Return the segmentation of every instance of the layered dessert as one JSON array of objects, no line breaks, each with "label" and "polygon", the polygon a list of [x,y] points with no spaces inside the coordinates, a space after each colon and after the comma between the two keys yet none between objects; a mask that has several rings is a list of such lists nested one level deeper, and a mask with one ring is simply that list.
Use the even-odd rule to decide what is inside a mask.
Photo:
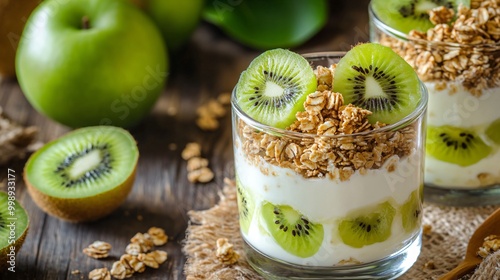
[{"label": "layered dessert", "polygon": [[443,188],[464,189],[476,189],[497,186],[500,182],[500,112],[497,108],[500,104],[500,2],[495,0],[473,1],[460,1],[456,0],[440,1],[419,0],[409,1],[395,1],[392,6],[381,0],[373,0],[371,6],[372,40],[390,47],[402,56],[416,71],[426,86],[429,93],[427,142],[425,164],[425,183]]},{"label": "layered dessert", "polygon": [[414,70],[400,57],[389,48],[376,44],[363,44],[355,47],[335,64],[312,68],[308,61],[299,55],[285,50],[270,50],[257,57],[243,73],[233,93],[233,131],[236,179],[241,232],[245,241],[256,250],[271,258],[297,265],[324,267],[365,264],[392,256],[419,242],[422,209],[423,163],[423,147],[422,130],[426,99],[423,88]]}]

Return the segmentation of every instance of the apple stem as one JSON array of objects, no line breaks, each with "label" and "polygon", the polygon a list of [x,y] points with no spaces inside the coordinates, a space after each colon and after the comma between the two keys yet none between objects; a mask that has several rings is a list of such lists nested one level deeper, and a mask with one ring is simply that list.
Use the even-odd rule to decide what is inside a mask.
[{"label": "apple stem", "polygon": [[87,16],[83,16],[82,19],[82,29],[88,29],[90,28],[90,24],[89,17]]}]

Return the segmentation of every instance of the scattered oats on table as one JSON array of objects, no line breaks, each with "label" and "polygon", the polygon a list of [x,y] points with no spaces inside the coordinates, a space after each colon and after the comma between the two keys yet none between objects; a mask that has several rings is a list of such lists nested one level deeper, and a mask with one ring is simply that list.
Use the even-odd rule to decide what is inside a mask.
[{"label": "scattered oats on table", "polygon": [[89,272],[88,278],[92,280],[111,280],[111,276],[110,273],[107,268],[97,268],[99,269],[95,269]]},{"label": "scattered oats on table", "polygon": [[228,93],[221,93],[216,99],[212,98],[210,99],[204,104],[197,108],[196,112],[197,114],[197,118],[196,122],[199,128],[205,131],[214,131],[219,127],[219,123],[218,119],[224,116],[227,110],[223,107],[230,104],[231,95]]},{"label": "scattered oats on table", "polygon": [[424,264],[423,268],[424,266],[424,269],[429,269],[431,270],[436,269],[435,263],[431,260],[429,261],[428,261]]},{"label": "scattered oats on table", "polygon": [[168,241],[168,237],[165,233],[165,231],[161,228],[155,227],[151,227],[148,231],[148,233],[152,241],[155,246],[161,246],[167,243]]},{"label": "scattered oats on table", "polygon": [[97,259],[109,257],[109,252],[110,251],[112,247],[109,243],[102,241],[95,241],[86,248],[83,249],[83,253],[84,253],[90,257]]},{"label": "scattered oats on table", "polygon": [[201,157],[201,146],[197,143],[188,143],[185,148],[182,152],[181,155],[184,160],[187,160],[187,165],[186,167],[188,172],[187,175],[188,180],[192,183],[198,183],[196,182],[205,183],[210,182],[214,178],[214,174],[212,170],[208,167],[209,163],[208,159]]},{"label": "scattered oats on table", "polygon": [[432,231],[432,226],[429,224],[424,224],[423,227],[423,234],[426,235],[430,235]]}]

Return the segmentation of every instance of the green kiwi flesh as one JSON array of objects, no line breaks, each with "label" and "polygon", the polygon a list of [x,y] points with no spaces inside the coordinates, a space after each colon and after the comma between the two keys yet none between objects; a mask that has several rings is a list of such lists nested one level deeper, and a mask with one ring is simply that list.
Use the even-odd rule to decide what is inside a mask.
[{"label": "green kiwi flesh", "polygon": [[[10,265],[6,262],[11,258],[6,254],[11,254],[11,247],[14,247],[14,252],[18,252],[23,243],[27,233],[29,225],[29,218],[27,213],[17,200],[9,200],[8,194],[4,192],[0,192],[0,268],[4,268]],[[9,208],[9,206],[14,208]]]},{"label": "green kiwi flesh", "polygon": [[427,155],[428,155],[439,160],[462,166],[469,166],[478,162],[489,155],[492,150],[474,131],[467,129],[447,125],[445,126],[428,126],[427,130],[426,151]]},{"label": "green kiwi flesh", "polygon": [[498,119],[496,120],[488,126],[485,132],[486,136],[495,143],[495,144],[500,145],[500,119]]},{"label": "green kiwi flesh", "polygon": [[352,103],[354,105],[371,111],[373,114],[367,117],[372,124],[378,121],[388,124],[392,124],[404,118],[415,110],[421,98],[421,90],[419,78],[413,68],[402,58],[389,48],[376,43],[366,43],[357,45],[347,52],[343,58],[338,62],[335,73],[333,91],[341,93],[346,104]]},{"label": "green kiwi flesh", "polygon": [[406,232],[411,232],[420,225],[420,221],[422,216],[422,199],[420,196],[420,189],[411,193],[409,197],[401,207],[400,210],[402,217],[402,225]]},{"label": "green kiwi flesh", "polygon": [[294,122],[296,112],[305,110],[303,104],[308,94],[316,91],[317,82],[314,72],[306,59],[298,54],[285,49],[274,49],[265,52],[254,59],[249,66],[241,75],[236,87],[236,102],[245,113],[257,121],[269,126],[284,129]]},{"label": "green kiwi flesh", "polygon": [[388,202],[384,202],[375,206],[368,207],[354,211],[350,216],[343,219],[339,222],[338,228],[338,232],[343,243],[352,247],[358,248],[387,240],[391,235],[391,230],[393,221],[396,211],[392,205]]},{"label": "green kiwi flesh", "polygon": [[416,30],[424,32],[435,26],[429,19],[429,11],[434,8],[441,6],[457,10],[460,3],[467,7],[470,7],[470,0],[388,0],[373,0],[371,6],[376,16],[385,24],[403,33],[407,34],[412,30]]},{"label": "green kiwi flesh", "polygon": [[24,178],[30,194],[38,206],[50,214],[71,221],[81,221],[94,220],[110,213],[125,200],[133,184],[139,153],[135,140],[127,131],[121,128],[110,126],[95,126],[75,130],[47,144],[31,156],[26,164],[24,172]]},{"label": "green kiwi flesh", "polygon": [[274,205],[268,202],[264,202],[262,206],[262,217],[269,232],[278,244],[286,251],[296,256],[304,258],[311,257],[319,250],[324,238],[324,232],[323,225],[311,222],[309,219],[288,205]]},{"label": "green kiwi flesh", "polygon": [[239,214],[239,219],[241,231],[248,234],[249,227],[252,220],[255,208],[254,203],[247,190],[242,184],[238,177],[236,177],[237,199]]}]

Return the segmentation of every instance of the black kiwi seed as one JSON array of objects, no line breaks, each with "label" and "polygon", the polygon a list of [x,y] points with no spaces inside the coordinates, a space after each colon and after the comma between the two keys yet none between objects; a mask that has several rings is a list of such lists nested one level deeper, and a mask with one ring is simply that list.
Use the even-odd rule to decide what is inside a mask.
[{"label": "black kiwi seed", "polygon": [[[103,176],[103,175],[111,172],[111,165],[112,161],[111,156],[109,152],[107,144],[99,145],[95,145],[91,144],[80,152],[75,153],[68,156],[58,165],[54,171],[61,179],[61,185],[68,188],[82,183],[86,181],[91,181],[96,180]],[[97,167],[92,170],[88,171],[78,178],[69,179],[68,173],[66,171],[76,160],[95,150],[99,150],[101,152],[102,160]]]},{"label": "black kiwi seed", "polygon": [[0,212],[0,228],[5,228],[5,222],[4,218]]}]

